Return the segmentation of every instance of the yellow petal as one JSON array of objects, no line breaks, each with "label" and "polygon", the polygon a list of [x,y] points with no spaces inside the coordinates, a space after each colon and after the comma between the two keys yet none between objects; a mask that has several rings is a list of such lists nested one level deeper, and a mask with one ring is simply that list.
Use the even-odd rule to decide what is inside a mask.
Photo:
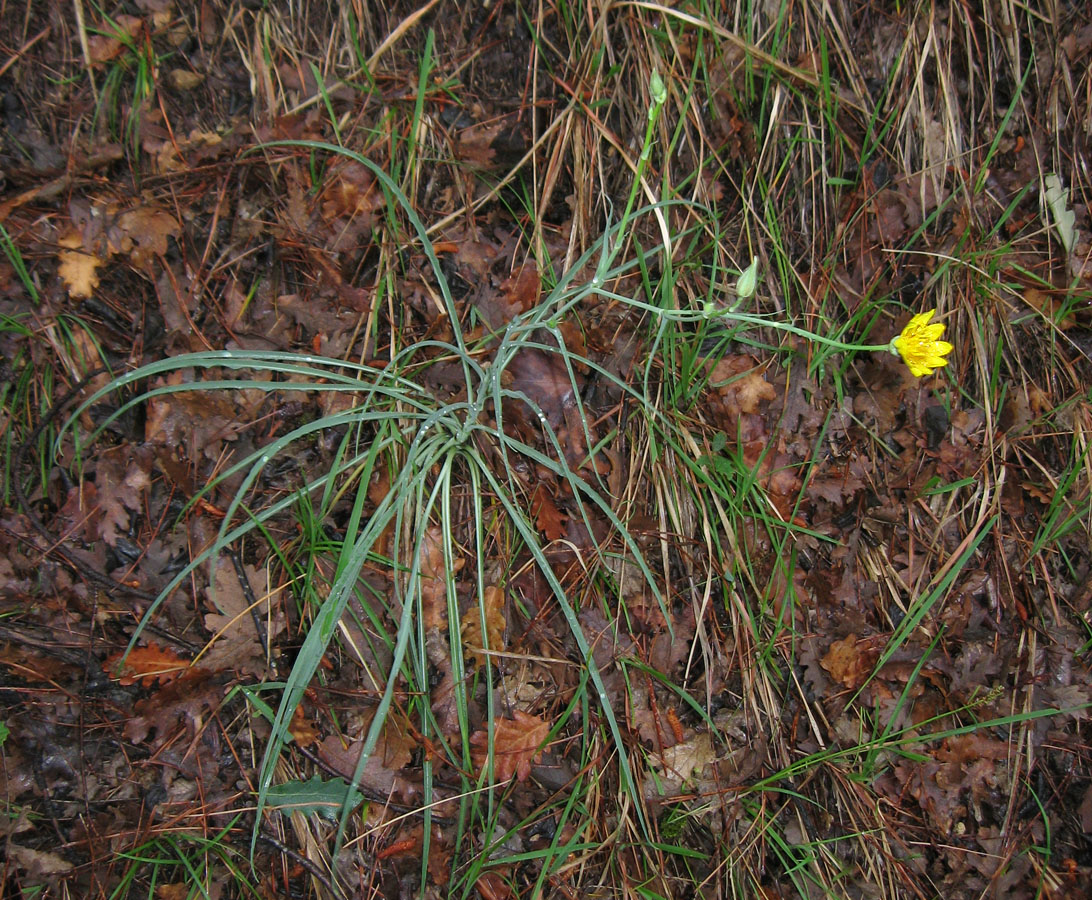
[{"label": "yellow petal", "polygon": [[953,345],[940,339],[945,329],[944,323],[931,323],[935,309],[914,316],[895,340],[894,347],[901,356],[914,376],[919,377],[930,374],[933,370],[947,365],[947,360],[943,358],[954,349]]}]

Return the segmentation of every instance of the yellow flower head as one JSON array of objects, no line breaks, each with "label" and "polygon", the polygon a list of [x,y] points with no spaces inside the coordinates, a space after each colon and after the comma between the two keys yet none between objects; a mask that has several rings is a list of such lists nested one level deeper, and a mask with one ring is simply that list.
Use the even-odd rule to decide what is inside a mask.
[{"label": "yellow flower head", "polygon": [[933,370],[948,365],[948,360],[943,358],[954,349],[953,345],[940,339],[946,327],[940,323],[929,324],[936,310],[930,310],[913,317],[900,334],[892,342],[892,351],[898,353],[907,364],[912,374],[917,377],[931,374]]}]

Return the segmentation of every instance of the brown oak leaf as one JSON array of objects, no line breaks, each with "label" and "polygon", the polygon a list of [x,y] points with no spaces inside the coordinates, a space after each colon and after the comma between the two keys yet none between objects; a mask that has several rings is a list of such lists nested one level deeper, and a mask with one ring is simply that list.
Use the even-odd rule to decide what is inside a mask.
[{"label": "brown oak leaf", "polygon": [[296,706],[289,728],[289,732],[297,745],[307,747],[315,743],[320,734],[302,706]]},{"label": "brown oak leaf", "polygon": [[75,299],[87,299],[92,297],[99,284],[99,278],[96,271],[103,261],[99,256],[82,252],[78,249],[84,245],[81,235],[75,231],[59,240],[60,245],[66,248],[58,254],[59,265],[58,273],[70,296]]},{"label": "brown oak leaf", "polygon": [[118,220],[118,226],[124,234],[120,250],[128,253],[133,264],[144,269],[153,258],[165,256],[168,248],[168,238],[177,238],[180,233],[180,226],[176,218],[164,210],[149,206],[140,206],[121,214]]},{"label": "brown oak leaf", "polygon": [[126,722],[124,731],[126,738],[136,744],[144,743],[151,732],[155,732],[154,747],[163,746],[182,724],[188,737],[192,739],[200,722],[219,704],[222,687],[213,680],[207,670],[191,667],[184,675],[160,689],[154,694],[137,702],[134,707],[135,715]]},{"label": "brown oak leaf", "polygon": [[124,652],[116,653],[107,658],[103,665],[104,671],[116,677],[121,685],[131,685],[139,681],[144,687],[150,687],[156,684],[165,685],[178,678],[189,668],[190,662],[178,656],[175,652],[152,643],[146,646],[134,648],[127,656]]},{"label": "brown oak leaf", "polygon": [[101,537],[111,547],[116,546],[119,531],[124,532],[129,529],[130,512],[140,509],[143,492],[150,486],[151,482],[148,472],[135,460],[127,462],[116,453],[106,453],[96,463],[96,483],[102,516],[98,523],[98,530]]},{"label": "brown oak leaf", "polygon": [[[246,564],[244,568],[256,605],[252,609],[233,565],[227,558],[221,558],[217,565],[210,598],[216,609],[206,615],[204,621],[206,629],[212,633],[210,645],[200,659],[202,664],[214,670],[229,669],[261,675],[266,671],[265,646],[285,627],[284,616],[277,603],[281,587],[271,588],[266,573]],[[263,628],[265,641],[257,630]]]},{"label": "brown oak leaf", "polygon": [[837,681],[851,690],[861,685],[870,673],[879,654],[872,641],[865,639],[858,639],[856,635],[850,634],[840,641],[835,641],[821,661],[822,667]]},{"label": "brown oak leaf", "polygon": [[531,512],[538,530],[550,541],[560,540],[565,534],[564,516],[558,508],[551,494],[543,485],[539,484],[535,488],[531,498]]},{"label": "brown oak leaf", "polygon": [[540,754],[540,748],[550,729],[549,723],[516,709],[513,719],[502,718],[495,721],[493,745],[490,749],[488,732],[484,730],[475,731],[470,738],[472,758],[480,773],[484,770],[492,757],[493,773],[497,783],[508,782],[514,775],[521,783],[530,776],[531,765]]}]

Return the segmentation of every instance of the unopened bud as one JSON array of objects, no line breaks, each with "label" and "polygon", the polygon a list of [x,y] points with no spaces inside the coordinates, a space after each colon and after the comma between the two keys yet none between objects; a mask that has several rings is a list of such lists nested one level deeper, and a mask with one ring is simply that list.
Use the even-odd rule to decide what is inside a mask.
[{"label": "unopened bud", "polygon": [[758,261],[757,257],[753,257],[751,265],[741,273],[736,286],[736,294],[739,299],[744,299],[750,297],[755,291],[757,280]]},{"label": "unopened bud", "polygon": [[667,98],[667,94],[666,87],[658,71],[653,70],[650,81],[650,93],[654,105],[659,106],[664,104]]}]

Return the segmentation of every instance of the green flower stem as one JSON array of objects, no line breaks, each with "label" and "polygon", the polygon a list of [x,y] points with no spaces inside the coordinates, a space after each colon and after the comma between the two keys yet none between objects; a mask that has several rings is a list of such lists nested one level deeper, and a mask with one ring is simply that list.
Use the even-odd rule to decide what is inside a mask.
[{"label": "green flower stem", "polygon": [[722,317],[741,323],[758,325],[772,328],[802,337],[810,341],[822,344],[837,350],[870,352],[889,351],[893,348],[890,342],[881,345],[853,343],[848,343],[828,338],[791,324],[769,320],[762,317],[735,313],[728,311]]},{"label": "green flower stem", "polygon": [[692,311],[674,311],[642,302],[633,298],[625,297],[607,291],[599,290],[601,296],[619,300],[631,306],[672,321],[681,322],[696,322],[722,319],[745,324],[771,328],[805,338],[810,341],[822,344],[836,350],[868,352],[893,351],[893,342],[877,344],[848,343],[823,336],[794,325],[755,315],[735,312],[729,309]]},{"label": "green flower stem", "polygon": [[652,99],[649,109],[644,140],[637,164],[634,181],[619,226],[618,233],[620,238],[624,237],[644,175],[648,167],[654,142],[654,130],[667,95],[666,90],[658,72],[654,72],[651,80],[650,91]]}]

